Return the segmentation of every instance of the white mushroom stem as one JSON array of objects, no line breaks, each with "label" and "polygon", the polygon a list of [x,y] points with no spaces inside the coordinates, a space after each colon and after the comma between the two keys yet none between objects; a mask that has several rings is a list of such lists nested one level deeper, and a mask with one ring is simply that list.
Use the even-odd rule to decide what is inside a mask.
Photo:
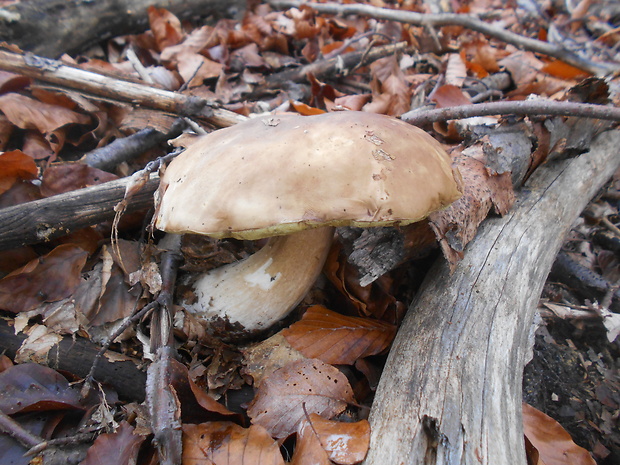
[{"label": "white mushroom stem", "polygon": [[196,295],[196,301],[184,304],[185,308],[207,322],[221,319],[226,320],[240,330],[251,332],[263,330],[271,326],[289,314],[303,298],[313,285],[321,271],[325,261],[333,238],[334,227],[322,227],[303,231],[284,236],[271,237],[264,247],[246,259],[217,268],[198,277],[192,285]]}]

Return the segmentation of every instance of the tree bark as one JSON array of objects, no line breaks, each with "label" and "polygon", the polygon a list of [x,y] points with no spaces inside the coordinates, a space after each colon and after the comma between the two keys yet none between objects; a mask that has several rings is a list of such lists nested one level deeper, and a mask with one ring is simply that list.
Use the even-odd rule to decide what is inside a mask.
[{"label": "tree bark", "polygon": [[592,145],[590,152],[573,159],[550,162],[539,168],[521,192],[516,207],[504,217],[488,219],[468,246],[463,260],[451,276],[447,262],[438,262],[428,276],[401,327],[389,355],[371,412],[371,446],[364,465],[401,464],[526,464],[521,413],[523,368],[530,358],[536,307],[547,274],[570,226],[590,200],[620,165],[617,148],[620,143],[620,130],[601,134]]},{"label": "tree bark", "polygon": [[221,16],[231,15],[245,6],[245,0],[160,0],[156,2],[148,0],[100,0],[94,1],[72,0],[24,0],[0,8],[0,40],[15,44],[24,50],[54,59],[64,53],[75,54],[100,41],[124,34],[134,34],[145,30],[148,26],[147,8],[151,5],[167,9],[182,19],[217,14]]}]

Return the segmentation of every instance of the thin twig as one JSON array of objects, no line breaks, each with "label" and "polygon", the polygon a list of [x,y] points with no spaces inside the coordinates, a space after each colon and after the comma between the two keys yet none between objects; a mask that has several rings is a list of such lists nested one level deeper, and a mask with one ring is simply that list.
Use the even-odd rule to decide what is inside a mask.
[{"label": "thin twig", "polygon": [[302,2],[291,0],[269,0],[270,4],[277,8],[298,8],[302,6],[310,7],[321,13],[340,15],[357,15],[427,27],[439,27],[453,25],[461,26],[486,35],[521,48],[556,58],[576,67],[597,75],[606,75],[620,71],[620,65],[614,63],[594,62],[557,45],[526,37],[491,25],[482,21],[474,15],[447,13],[427,14],[383,8],[357,3],[346,4]]},{"label": "thin twig", "polygon": [[435,122],[457,119],[462,119],[477,116],[500,115],[524,115],[567,116],[575,116],[615,121],[620,121],[620,108],[609,106],[537,99],[537,100],[491,102],[479,104],[466,105],[421,111],[411,111],[402,115],[401,119],[411,124],[418,126]]}]

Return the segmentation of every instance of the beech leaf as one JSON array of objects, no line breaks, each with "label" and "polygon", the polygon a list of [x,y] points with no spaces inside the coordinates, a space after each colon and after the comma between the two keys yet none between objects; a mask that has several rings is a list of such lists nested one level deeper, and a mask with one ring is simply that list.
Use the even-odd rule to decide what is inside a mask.
[{"label": "beech leaf", "polygon": [[200,424],[183,424],[183,465],[234,465],[238,464],[251,465],[285,465],[278,445],[264,428],[258,425],[253,425],[248,428],[244,428],[232,422],[211,422]]},{"label": "beech leaf", "polygon": [[306,413],[315,413],[328,418],[340,413],[354,400],[352,390],[347,379],[339,370],[316,359],[308,359],[293,362],[276,371],[271,375],[263,380],[247,412],[253,423],[265,427],[273,437],[284,438],[296,431],[300,422],[305,418]]},{"label": "beech leaf", "polygon": [[296,322],[289,328],[281,331],[291,346],[309,358],[315,358],[330,364],[353,364],[360,358],[378,354],[386,350],[391,343],[396,333],[396,327],[387,323],[367,318],[345,316],[329,310],[323,306],[317,305],[307,310],[300,321]]}]

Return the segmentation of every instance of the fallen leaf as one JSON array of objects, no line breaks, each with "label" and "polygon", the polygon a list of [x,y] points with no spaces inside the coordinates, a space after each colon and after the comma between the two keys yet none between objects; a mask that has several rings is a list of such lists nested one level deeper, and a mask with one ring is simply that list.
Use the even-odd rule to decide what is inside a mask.
[{"label": "fallen leaf", "polygon": [[178,44],[183,40],[184,35],[180,21],[174,14],[163,8],[158,8],[152,5],[147,9],[149,20],[150,28],[155,38],[159,51],[164,50],[166,47]]},{"label": "fallen leaf", "polygon": [[38,173],[38,169],[33,159],[19,150],[15,150],[6,152],[0,154],[0,195],[8,190],[19,180],[26,180],[35,179]]},{"label": "fallen leaf", "polygon": [[118,176],[96,168],[91,167],[82,163],[57,163],[49,166],[43,173],[41,185],[41,192],[44,197],[56,195],[118,179]]},{"label": "fallen leaf", "polygon": [[62,339],[61,335],[51,332],[46,326],[37,324],[27,330],[28,338],[23,341],[15,356],[15,363],[26,363],[30,362],[42,364],[46,364],[48,359],[48,352],[59,343]]},{"label": "fallen leaf", "polygon": [[134,428],[125,421],[123,421],[114,433],[106,433],[99,435],[87,452],[85,459],[79,465],[132,465],[136,463],[140,447],[145,438],[141,436],[134,434]]},{"label": "fallen leaf", "polygon": [[396,333],[396,327],[386,323],[368,318],[345,316],[318,305],[309,308],[300,320],[281,332],[292,346],[308,358],[315,358],[330,364],[353,364],[360,358],[381,353],[389,347]]},{"label": "fallen leaf", "polygon": [[561,425],[551,418],[528,404],[523,403],[523,420],[525,437],[538,452],[540,461],[547,465],[595,465],[596,463],[588,451],[576,445],[568,433],[563,429]]},{"label": "fallen leaf", "polygon": [[316,359],[307,359],[291,363],[276,371],[262,382],[247,412],[253,423],[265,427],[273,437],[284,438],[296,431],[299,424],[307,413],[314,413],[329,418],[341,412],[354,400],[352,390],[347,379],[339,370]]},{"label": "fallen leaf", "polygon": [[253,425],[248,428],[244,428],[234,423],[228,422],[211,422],[202,424],[183,424],[183,465],[234,465],[238,464],[249,465],[285,465],[278,445],[264,428],[258,425]]},{"label": "fallen leaf", "polygon": [[[306,453],[318,446],[332,462],[343,465],[352,465],[363,461],[368,451],[370,440],[370,426],[367,420],[349,423],[327,420],[316,414],[311,414],[301,422],[298,429],[298,440],[292,463],[309,463],[305,457]],[[320,457],[315,451],[313,455]],[[302,457],[296,459],[297,454]]]},{"label": "fallen leaf", "polygon": [[82,249],[73,245],[67,244],[57,247],[46,255],[33,260],[21,268],[11,273],[0,281],[0,308],[16,313],[32,310],[37,307],[40,303],[58,301],[71,295],[77,287],[80,281],[80,273],[89,254]]},{"label": "fallen leaf", "polygon": [[65,409],[83,409],[80,401],[81,397],[78,389],[74,389],[65,378],[53,369],[33,363],[26,363],[10,367],[0,373],[0,411],[8,415],[20,412],[41,411]]}]

